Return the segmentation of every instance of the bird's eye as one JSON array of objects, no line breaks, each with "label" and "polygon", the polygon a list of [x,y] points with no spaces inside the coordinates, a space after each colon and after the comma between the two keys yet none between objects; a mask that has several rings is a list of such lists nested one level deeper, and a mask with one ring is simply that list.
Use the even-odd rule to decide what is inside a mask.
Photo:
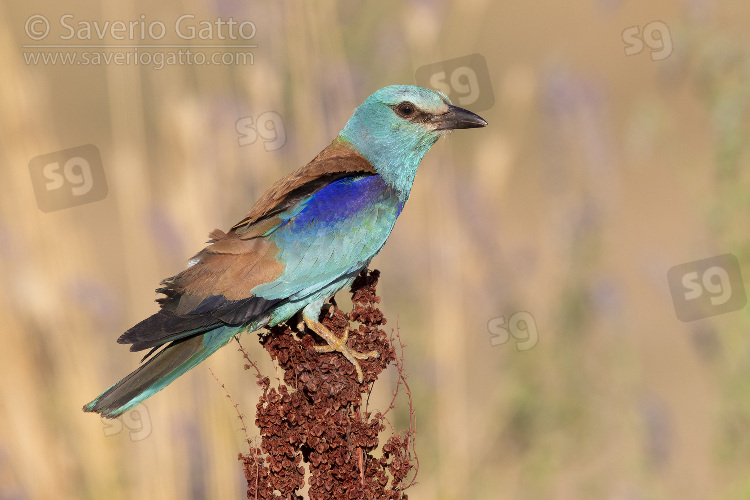
[{"label": "bird's eye", "polygon": [[406,101],[400,103],[395,109],[396,113],[403,118],[409,118],[413,116],[416,112],[416,108],[411,102]]}]

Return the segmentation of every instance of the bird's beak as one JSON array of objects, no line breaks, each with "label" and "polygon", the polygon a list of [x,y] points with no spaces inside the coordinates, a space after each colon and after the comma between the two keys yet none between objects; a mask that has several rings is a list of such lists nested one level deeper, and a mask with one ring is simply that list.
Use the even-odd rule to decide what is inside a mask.
[{"label": "bird's beak", "polygon": [[487,122],[482,118],[476,114],[460,107],[455,106],[448,104],[448,112],[435,116],[432,121],[435,126],[434,130],[446,130],[472,128],[487,127]]}]

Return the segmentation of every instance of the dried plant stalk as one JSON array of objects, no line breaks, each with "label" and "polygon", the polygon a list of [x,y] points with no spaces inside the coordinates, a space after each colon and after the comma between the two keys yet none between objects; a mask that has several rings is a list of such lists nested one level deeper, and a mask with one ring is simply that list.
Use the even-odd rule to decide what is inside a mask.
[{"label": "dried plant stalk", "polygon": [[[338,336],[342,336],[346,328],[350,328],[349,345],[361,352],[377,350],[380,358],[360,361],[364,376],[364,384],[358,384],[354,366],[338,353],[319,354],[313,349],[320,340],[308,331],[298,332],[291,324],[279,325],[261,336],[261,343],[284,372],[283,379],[278,388],[270,386],[270,378],[262,376],[244,351],[247,361],[245,369],[255,368],[263,393],[258,403],[256,423],[261,435],[260,447],[250,444],[249,454],[239,454],[248,484],[248,498],[262,500],[275,498],[302,499],[299,493],[307,478],[310,499],[408,499],[404,490],[414,484],[419,463],[414,450],[415,420],[410,391],[403,371],[403,347],[398,336],[389,339],[381,327],[387,323],[376,304],[381,302],[375,291],[380,272],[364,270],[352,285],[353,311],[349,314],[344,313],[332,301],[332,311],[321,318],[322,323]],[[399,373],[399,381],[389,408],[383,413],[369,411],[362,398],[370,394],[373,384],[390,363],[394,363]],[[410,408],[410,426],[408,430],[392,434],[382,447],[380,457],[373,456],[379,445],[379,434],[386,429],[386,414],[394,407],[396,396],[403,386],[408,397]],[[392,344],[398,339],[399,356]],[[413,478],[407,483],[406,478],[413,469]],[[301,464],[308,463],[309,473]]]}]

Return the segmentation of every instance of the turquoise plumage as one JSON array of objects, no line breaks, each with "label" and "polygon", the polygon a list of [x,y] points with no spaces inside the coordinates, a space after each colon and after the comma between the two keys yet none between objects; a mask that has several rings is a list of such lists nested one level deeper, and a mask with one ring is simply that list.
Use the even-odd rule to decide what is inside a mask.
[{"label": "turquoise plumage", "polygon": [[435,142],[453,129],[487,126],[484,119],[454,105],[441,93],[413,85],[388,86],[372,94],[355,112],[337,138],[310,163],[277,182],[261,198],[246,217],[227,232],[216,230],[210,234],[209,245],[191,259],[186,270],[162,282],[159,312],[134,326],[117,340],[130,345],[132,351],[151,349],[140,367],[82,408],[112,419],[135,406],[208,357],[242,331],[252,331],[286,321],[301,311],[304,324],[329,343],[316,349],[320,352],[338,351],[354,364],[361,384],[363,375],[358,361],[377,354],[355,352],[317,321],[323,303],[341,289],[348,286],[385,244],[409,196],[420,161]]}]

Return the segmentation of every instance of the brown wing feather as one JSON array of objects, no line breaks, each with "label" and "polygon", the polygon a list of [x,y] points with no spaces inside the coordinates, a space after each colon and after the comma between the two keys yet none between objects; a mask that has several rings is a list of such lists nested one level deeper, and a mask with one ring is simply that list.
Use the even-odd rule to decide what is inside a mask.
[{"label": "brown wing feather", "polygon": [[308,164],[278,181],[257,202],[245,218],[226,233],[217,229],[209,233],[209,245],[191,259],[191,265],[176,276],[166,279],[158,290],[164,297],[157,299],[163,309],[124,333],[117,342],[131,344],[131,350],[141,350],[158,346],[211,328],[218,324],[240,325],[264,320],[279,300],[268,300],[253,296],[251,290],[256,286],[277,280],[285,266],[276,260],[280,248],[263,235],[279,224],[280,218],[275,216],[334,180],[350,175],[363,174],[376,174],[369,162],[344,141],[337,139]]},{"label": "brown wing feather", "polygon": [[250,290],[256,286],[276,279],[283,269],[283,265],[275,260],[279,248],[275,244],[264,238],[255,238],[248,240],[241,240],[233,231],[212,244],[195,256],[198,262],[175,276],[163,281],[164,288],[159,290],[167,295],[163,306],[178,315],[190,314],[205,299],[212,296],[221,295],[228,300],[240,300],[252,296]]},{"label": "brown wing feather", "polygon": [[164,281],[165,287],[160,290],[168,295],[163,304],[177,315],[189,314],[206,298],[220,294],[228,300],[240,300],[252,296],[251,291],[255,286],[272,281],[280,275],[284,266],[275,259],[279,249],[274,243],[261,236],[279,223],[279,219],[273,216],[335,179],[358,173],[376,174],[370,163],[347,143],[337,138],[305,166],[279,180],[262,196],[243,220],[237,224],[227,233],[217,229],[209,235],[209,245],[192,259],[198,262],[176,276]]}]

